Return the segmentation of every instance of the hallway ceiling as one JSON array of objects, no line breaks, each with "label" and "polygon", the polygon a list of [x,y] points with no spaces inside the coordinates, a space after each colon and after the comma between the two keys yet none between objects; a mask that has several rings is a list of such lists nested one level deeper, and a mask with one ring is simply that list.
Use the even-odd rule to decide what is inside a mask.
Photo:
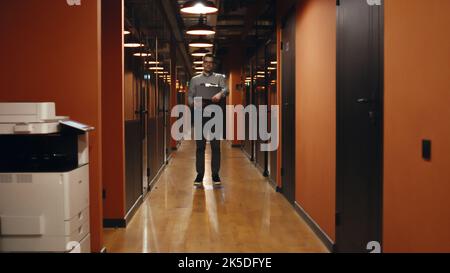
[{"label": "hallway ceiling", "polygon": [[[207,15],[207,23],[213,27],[216,31],[215,35],[207,36],[214,41],[214,54],[219,58],[227,54],[229,48],[238,44],[244,44],[248,51],[252,50],[258,45],[266,40],[274,30],[274,16],[275,6],[274,1],[270,0],[213,0],[219,10],[217,14]],[[180,28],[184,28],[184,32],[189,26],[197,24],[199,19],[199,15],[195,15],[180,13],[184,25]],[[173,0],[178,2],[179,10],[187,0]],[[189,41],[196,37],[185,35],[185,38]],[[189,49],[191,53],[194,49]]]},{"label": "hallway ceiling", "polygon": [[[214,42],[213,52],[217,57],[219,71],[221,67],[221,61],[231,47],[237,45],[244,45],[248,54],[254,51],[256,47],[265,42],[274,30],[275,0],[212,0],[219,10],[216,14],[206,16],[206,22],[216,30],[216,34],[207,37]],[[158,37],[159,53],[164,55],[163,59],[169,60],[169,44],[171,37],[171,28],[178,48],[177,63],[183,65],[188,69],[180,69],[179,73],[188,78],[195,72],[192,67],[194,58],[190,55],[194,49],[188,46],[189,41],[196,38],[196,36],[187,35],[185,30],[189,27],[198,23],[199,15],[182,14],[180,10],[186,0],[125,0],[126,19],[125,27],[138,32],[145,37]],[[152,41],[147,41],[152,45]]]}]

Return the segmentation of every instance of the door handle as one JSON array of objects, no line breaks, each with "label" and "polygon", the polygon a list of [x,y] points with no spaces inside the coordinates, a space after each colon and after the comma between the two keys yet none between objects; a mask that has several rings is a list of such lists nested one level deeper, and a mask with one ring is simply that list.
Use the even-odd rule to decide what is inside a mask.
[{"label": "door handle", "polygon": [[357,98],[357,103],[363,104],[367,104],[371,102],[371,100],[366,98],[359,98],[358,100]]}]

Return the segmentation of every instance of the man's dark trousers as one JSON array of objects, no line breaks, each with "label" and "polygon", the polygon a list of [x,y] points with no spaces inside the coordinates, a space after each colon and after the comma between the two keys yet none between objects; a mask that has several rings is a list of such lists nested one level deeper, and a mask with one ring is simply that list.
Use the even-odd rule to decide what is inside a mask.
[{"label": "man's dark trousers", "polygon": [[[203,138],[202,140],[198,140],[196,141],[197,145],[196,154],[196,169],[198,174],[202,176],[204,175],[205,171],[205,157],[206,143],[206,139]],[[214,175],[219,174],[220,166],[220,140],[215,139],[210,141],[212,152],[212,157],[211,164],[212,174]]]},{"label": "man's dark trousers", "polygon": [[[196,140],[196,166],[197,174],[204,177],[205,169],[205,162],[206,140],[204,135],[202,134],[202,140]],[[220,146],[221,140],[213,138],[210,142],[212,153],[211,165],[212,175],[219,175],[221,161],[221,157]],[[202,122],[202,129],[206,123],[212,118],[210,117],[203,117]],[[223,105],[218,104],[221,106]]]}]

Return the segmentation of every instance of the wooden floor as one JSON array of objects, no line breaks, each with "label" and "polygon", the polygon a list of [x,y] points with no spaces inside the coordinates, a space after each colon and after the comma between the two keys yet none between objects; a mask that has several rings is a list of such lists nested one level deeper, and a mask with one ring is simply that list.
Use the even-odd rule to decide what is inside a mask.
[{"label": "wooden floor", "polygon": [[174,154],[171,161],[162,174],[154,189],[148,194],[143,204],[126,229],[104,229],[104,238],[107,252],[131,252],[135,253],[168,252],[190,252],[199,253],[224,252],[253,253],[276,252],[327,252],[326,248],[294,210],[281,194],[275,192],[263,176],[238,148],[231,148],[228,143],[222,141],[222,161],[221,176],[223,183],[223,189],[211,189],[210,146],[207,145],[205,185],[205,190],[194,189],[193,184],[195,177],[195,142],[185,141]]}]

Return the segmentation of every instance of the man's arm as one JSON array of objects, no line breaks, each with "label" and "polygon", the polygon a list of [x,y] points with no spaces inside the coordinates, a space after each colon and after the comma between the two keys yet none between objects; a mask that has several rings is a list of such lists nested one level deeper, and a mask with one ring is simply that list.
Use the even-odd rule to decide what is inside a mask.
[{"label": "man's arm", "polygon": [[188,95],[188,103],[190,107],[192,107],[194,103],[195,89],[195,84],[193,79],[192,78],[189,84]]},{"label": "man's arm", "polygon": [[221,94],[223,99],[229,95],[229,90],[227,81],[225,75],[220,75],[219,84],[219,85],[222,89]]}]

